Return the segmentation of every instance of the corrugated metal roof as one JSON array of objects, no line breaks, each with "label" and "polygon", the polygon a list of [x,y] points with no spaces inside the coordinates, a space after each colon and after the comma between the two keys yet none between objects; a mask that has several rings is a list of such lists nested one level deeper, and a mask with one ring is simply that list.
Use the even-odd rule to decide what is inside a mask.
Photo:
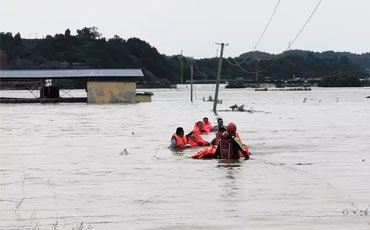
[{"label": "corrugated metal roof", "polygon": [[45,79],[68,78],[106,78],[104,77],[113,78],[123,78],[140,77],[144,77],[143,73],[141,69],[70,69],[64,70],[0,70],[0,78],[7,79]]}]

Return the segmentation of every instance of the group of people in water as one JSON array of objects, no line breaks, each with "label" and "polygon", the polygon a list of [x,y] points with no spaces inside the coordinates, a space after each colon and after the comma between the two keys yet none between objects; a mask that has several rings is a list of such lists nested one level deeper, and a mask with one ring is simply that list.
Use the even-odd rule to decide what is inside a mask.
[{"label": "group of people in water", "polygon": [[[208,146],[191,157],[195,159],[215,158],[220,159],[238,159],[241,157],[245,157],[246,161],[249,157],[250,153],[247,146],[242,143],[238,134],[236,125],[234,123],[230,123],[225,127],[223,124],[223,119],[218,117],[216,126],[212,126],[211,123],[207,117],[203,117],[203,121],[196,122],[192,131],[185,135],[184,129],[182,127],[178,127],[173,135],[172,134],[170,148],[175,148],[179,149],[203,146]],[[202,138],[201,134],[208,134],[212,132],[217,132],[215,137],[210,143]]]}]

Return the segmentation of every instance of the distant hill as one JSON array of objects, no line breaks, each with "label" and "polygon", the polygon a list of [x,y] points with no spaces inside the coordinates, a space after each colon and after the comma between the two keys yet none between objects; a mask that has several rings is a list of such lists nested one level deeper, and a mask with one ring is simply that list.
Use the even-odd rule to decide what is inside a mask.
[{"label": "distant hill", "polygon": [[348,52],[335,52],[333,51],[317,52],[301,50],[290,50],[276,55],[258,51],[244,53],[239,56],[239,58],[269,58],[271,59],[284,57],[294,55],[300,56],[304,58],[305,58],[309,55],[313,55],[316,57],[321,58],[325,58],[329,59],[334,58],[339,58],[344,56],[349,58],[354,64],[359,64],[362,68],[370,70],[370,52],[361,54],[357,54]]},{"label": "distant hill", "polygon": [[77,31],[77,35],[71,35],[69,28],[62,34],[57,34],[53,36],[48,35],[43,39],[23,39],[19,33],[14,36],[10,33],[0,33],[0,40],[2,59],[6,56],[7,61],[2,60],[0,68],[17,69],[53,69],[100,68],[142,68],[146,74],[146,80],[150,80],[155,81],[161,78],[167,78],[175,82],[179,77],[179,73],[177,66],[173,66],[171,59],[166,56],[159,53],[156,48],[146,42],[136,38],[132,38],[125,40],[117,36],[107,39],[102,37],[95,27],[89,28],[84,28]]},{"label": "distant hill", "polygon": [[275,58],[275,56],[274,54],[270,54],[265,52],[257,51],[251,51],[253,52],[248,52],[240,55],[239,58],[242,59],[270,59]]},{"label": "distant hill", "polygon": [[[77,35],[72,35],[68,28],[63,34],[49,35],[42,39],[23,39],[19,33],[14,36],[10,33],[0,33],[0,69],[45,69],[108,68],[143,68],[146,84],[155,82],[166,83],[170,82],[175,83],[180,82],[180,62],[184,62],[184,81],[190,80],[190,60],[185,57],[164,55],[148,43],[138,38],[130,38],[126,40],[116,36],[109,38],[102,37],[96,27],[85,28],[76,31]],[[360,54],[355,54],[347,52],[336,52],[332,51],[318,52],[299,50],[291,50],[278,54],[271,54],[258,51],[243,53],[239,57],[224,59],[222,71],[222,80],[229,80],[238,79],[242,81],[277,81],[295,78],[306,79],[319,79],[337,74],[359,78],[369,77],[370,63],[370,53]],[[203,82],[209,82],[216,78],[218,63],[218,58],[194,59],[194,79]]]}]

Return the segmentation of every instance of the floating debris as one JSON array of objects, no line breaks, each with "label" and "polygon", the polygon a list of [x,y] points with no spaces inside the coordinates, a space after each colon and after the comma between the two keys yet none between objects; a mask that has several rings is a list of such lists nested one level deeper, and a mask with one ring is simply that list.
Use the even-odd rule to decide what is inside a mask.
[{"label": "floating debris", "polygon": [[266,113],[270,113],[272,112],[268,112],[255,110],[252,108],[246,109],[244,108],[244,104],[240,106],[239,107],[236,103],[235,105],[230,106],[231,110],[217,110],[220,112],[245,112],[252,113],[259,112]]},{"label": "floating debris", "polygon": [[23,198],[17,203],[16,208],[17,209],[18,209],[26,198]]},{"label": "floating debris", "polygon": [[310,91],[313,90],[309,87],[305,87],[291,88],[270,88],[264,87],[266,88],[256,88],[255,91]]},{"label": "floating debris", "polygon": [[230,109],[231,107],[232,111],[238,111],[242,112],[245,111],[244,106],[244,104],[240,106],[239,106],[236,104],[229,107]]},{"label": "floating debris", "polygon": [[129,154],[126,148],[120,152],[119,155],[129,155]]},{"label": "floating debris", "polygon": [[358,209],[356,210],[350,210],[346,209],[342,211],[342,214],[346,216],[351,215],[367,216],[369,215],[369,210],[370,204],[369,207],[367,209],[363,210]]}]

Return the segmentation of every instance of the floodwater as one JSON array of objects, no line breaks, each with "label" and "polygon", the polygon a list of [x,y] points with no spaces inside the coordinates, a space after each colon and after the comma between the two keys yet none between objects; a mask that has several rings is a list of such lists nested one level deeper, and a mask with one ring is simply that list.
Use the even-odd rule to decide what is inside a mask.
[{"label": "floodwater", "polygon": [[[223,103],[217,106],[222,111],[234,104],[242,105],[257,112],[252,113],[232,112],[218,112],[225,122],[235,122],[243,142],[248,144],[253,155],[249,161],[226,162],[215,160],[195,160],[188,157],[201,149],[188,149],[182,152],[174,152],[168,149],[171,135],[178,126],[183,126],[186,131],[190,131],[195,121],[207,116],[214,124],[217,118],[212,112],[212,102],[203,102],[203,97],[214,96],[214,86],[195,85],[195,103],[190,102],[190,86],[181,86],[177,89],[154,89],[153,103],[97,105],[85,104],[0,104],[0,229],[61,229],[65,230],[80,229],[108,230],[131,229],[280,229],[284,230],[311,229],[370,229],[370,98],[370,90],[362,88],[341,88],[327,89],[315,88],[311,91],[283,92],[256,92],[251,89],[222,89],[219,96]],[[0,96],[27,95],[25,91],[9,92],[0,90]],[[67,94],[84,94],[82,90]],[[211,141],[214,134],[203,137]]]}]

